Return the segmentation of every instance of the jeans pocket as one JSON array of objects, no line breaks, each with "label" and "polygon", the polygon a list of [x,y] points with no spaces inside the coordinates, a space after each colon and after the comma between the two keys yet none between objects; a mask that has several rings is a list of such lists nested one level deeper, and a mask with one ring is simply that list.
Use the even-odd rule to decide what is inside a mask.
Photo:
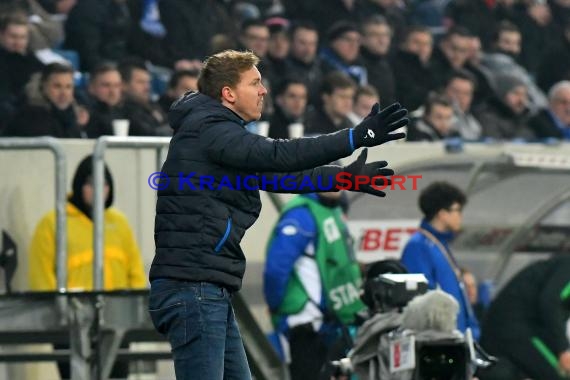
[{"label": "jeans pocket", "polygon": [[220,301],[228,298],[228,293],[226,289],[220,286],[210,283],[201,283],[201,299],[207,301]]},{"label": "jeans pocket", "polygon": [[187,334],[186,327],[185,313],[186,307],[185,303],[181,302],[177,302],[177,303],[156,309],[149,309],[149,314],[154,325],[158,332],[166,336],[173,349],[185,343]]}]

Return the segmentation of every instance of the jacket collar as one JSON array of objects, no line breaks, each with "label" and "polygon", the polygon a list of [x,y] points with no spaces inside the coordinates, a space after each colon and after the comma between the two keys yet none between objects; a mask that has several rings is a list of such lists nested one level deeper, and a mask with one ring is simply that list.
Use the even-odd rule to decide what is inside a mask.
[{"label": "jacket collar", "polygon": [[446,232],[442,232],[435,229],[427,220],[423,219],[420,225],[420,227],[428,231],[434,235],[440,242],[446,246],[448,245],[448,243],[452,241],[455,236],[455,235],[452,231]]}]

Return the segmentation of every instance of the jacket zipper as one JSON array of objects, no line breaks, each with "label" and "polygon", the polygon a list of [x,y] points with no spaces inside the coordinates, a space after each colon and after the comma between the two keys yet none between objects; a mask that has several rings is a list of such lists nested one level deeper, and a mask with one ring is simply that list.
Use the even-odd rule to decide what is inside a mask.
[{"label": "jacket zipper", "polygon": [[225,232],[222,238],[216,246],[215,248],[215,252],[219,252],[228,238],[231,230],[232,222],[232,221],[231,217],[228,217],[227,222],[227,224]]}]

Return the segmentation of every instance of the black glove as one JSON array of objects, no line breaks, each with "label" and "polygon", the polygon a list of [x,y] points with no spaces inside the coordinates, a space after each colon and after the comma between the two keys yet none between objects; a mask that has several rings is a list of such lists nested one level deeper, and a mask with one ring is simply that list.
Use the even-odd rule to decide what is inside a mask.
[{"label": "black glove", "polygon": [[389,141],[401,139],[405,137],[405,133],[390,133],[408,124],[407,109],[403,108],[399,103],[395,103],[378,112],[380,107],[377,102],[373,107],[369,115],[359,124],[353,130],[353,134],[355,149],[363,146],[370,147],[379,145]]},{"label": "black glove", "polygon": [[[388,177],[395,173],[392,169],[384,168],[388,165],[386,161],[379,161],[366,164],[367,154],[367,149],[364,149],[356,161],[345,167],[343,178],[347,181],[339,181],[337,188],[344,190],[367,193],[376,196],[385,197],[386,193],[380,190],[392,184]],[[367,177],[369,182],[365,183]],[[377,176],[381,178],[372,178]]]}]

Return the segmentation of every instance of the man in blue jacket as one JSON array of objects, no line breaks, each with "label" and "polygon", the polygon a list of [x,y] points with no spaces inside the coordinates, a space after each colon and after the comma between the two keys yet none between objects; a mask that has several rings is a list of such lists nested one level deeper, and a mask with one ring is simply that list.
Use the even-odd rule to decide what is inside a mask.
[{"label": "man in blue jacket", "polygon": [[458,328],[461,332],[465,332],[467,328],[471,328],[474,338],[478,340],[480,333],[479,324],[467,298],[464,287],[460,268],[449,247],[449,243],[461,228],[462,222],[462,211],[467,200],[465,194],[458,188],[446,182],[434,182],[421,192],[419,200],[419,206],[424,216],[418,231],[412,235],[404,250],[401,260],[410,273],[422,273],[428,278],[430,290],[439,288],[453,296],[458,302],[460,306],[459,314],[457,320]]},{"label": "man in blue jacket", "polygon": [[[293,140],[274,140],[250,133],[245,128],[245,124],[260,118],[266,91],[257,68],[259,60],[253,53],[227,50],[207,58],[198,80],[199,93],[187,93],[171,106],[169,120],[174,132],[158,186],[155,225],[155,239],[156,251],[150,271],[151,286],[148,311],[157,330],[166,336],[171,344],[177,378],[194,380],[251,379],[245,352],[230,300],[232,294],[241,288],[246,262],[240,243],[246,231],[256,220],[261,210],[260,189],[274,192],[305,193],[316,192],[313,186],[303,186],[308,179],[313,184],[334,182],[330,191],[338,191],[337,175],[342,172],[368,177],[393,174],[385,161],[366,164],[366,150],[353,163],[345,167],[327,164],[350,155],[356,148],[377,146],[385,142],[403,138],[404,134],[391,132],[407,124],[406,111],[398,103],[380,111],[376,105],[369,116],[358,126],[313,138],[301,138]],[[352,190],[382,196],[386,194],[368,184]]]}]

